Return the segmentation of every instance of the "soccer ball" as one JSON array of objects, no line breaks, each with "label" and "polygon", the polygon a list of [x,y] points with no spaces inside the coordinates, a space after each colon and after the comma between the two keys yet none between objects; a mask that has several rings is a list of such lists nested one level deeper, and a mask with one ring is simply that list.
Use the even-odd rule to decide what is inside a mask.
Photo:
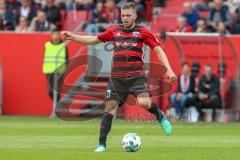
[{"label": "soccer ball", "polygon": [[135,152],[139,150],[141,146],[141,141],[140,136],[139,136],[135,133],[128,133],[126,134],[125,134],[122,140],[122,147],[125,151],[130,152]]}]

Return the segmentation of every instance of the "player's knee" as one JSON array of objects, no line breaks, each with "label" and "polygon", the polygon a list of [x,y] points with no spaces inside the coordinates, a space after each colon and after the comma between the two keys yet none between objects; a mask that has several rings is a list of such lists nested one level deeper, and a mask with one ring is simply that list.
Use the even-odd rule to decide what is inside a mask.
[{"label": "player's knee", "polygon": [[110,112],[114,110],[118,107],[118,103],[115,101],[108,101],[107,103],[106,101],[106,106],[105,110],[106,112]]},{"label": "player's knee", "polygon": [[138,100],[138,104],[143,107],[147,109],[149,109],[151,105],[151,100],[147,98],[142,98],[144,99],[141,98],[139,99]]}]

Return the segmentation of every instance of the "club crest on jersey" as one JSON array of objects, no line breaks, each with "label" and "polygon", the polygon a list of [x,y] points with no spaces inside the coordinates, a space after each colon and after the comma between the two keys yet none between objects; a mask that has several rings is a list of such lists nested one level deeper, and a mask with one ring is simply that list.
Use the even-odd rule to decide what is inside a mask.
[{"label": "club crest on jersey", "polygon": [[138,37],[139,33],[140,32],[133,32],[133,37]]}]

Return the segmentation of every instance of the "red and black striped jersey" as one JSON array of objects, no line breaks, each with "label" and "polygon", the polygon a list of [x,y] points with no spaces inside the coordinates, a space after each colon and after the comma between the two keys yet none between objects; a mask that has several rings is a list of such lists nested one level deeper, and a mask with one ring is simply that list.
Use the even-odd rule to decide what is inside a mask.
[{"label": "red and black striped jersey", "polygon": [[146,27],[136,25],[133,29],[129,30],[125,30],[123,26],[121,25],[115,25],[97,36],[100,41],[105,42],[112,42],[112,43],[114,47],[114,52],[112,62],[112,66],[111,77],[120,78],[128,77],[132,77],[145,74],[144,67],[144,62],[142,57],[143,55],[143,48],[145,44],[149,46],[152,49],[157,46],[161,46],[160,45],[158,41],[152,33],[145,28]]}]

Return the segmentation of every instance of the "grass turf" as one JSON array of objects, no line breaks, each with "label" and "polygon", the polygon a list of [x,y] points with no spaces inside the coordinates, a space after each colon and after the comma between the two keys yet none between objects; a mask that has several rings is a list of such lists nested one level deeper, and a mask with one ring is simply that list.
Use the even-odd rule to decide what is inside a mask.
[{"label": "grass turf", "polygon": [[[153,122],[139,122],[114,120],[112,129],[108,139],[108,147],[106,152],[102,153],[94,153],[93,151],[97,145],[99,128],[99,119],[87,121],[63,121],[55,119],[32,117],[0,116],[0,160],[75,160],[138,160],[142,159],[153,160],[173,160],[177,159],[182,160],[212,160],[239,159],[240,155],[240,123],[234,123],[221,124],[217,123],[173,123],[174,133],[170,138],[163,135],[157,123]],[[135,132],[140,135],[143,143],[142,147],[137,153],[128,153],[123,151],[120,144],[122,136],[128,132]]]}]

